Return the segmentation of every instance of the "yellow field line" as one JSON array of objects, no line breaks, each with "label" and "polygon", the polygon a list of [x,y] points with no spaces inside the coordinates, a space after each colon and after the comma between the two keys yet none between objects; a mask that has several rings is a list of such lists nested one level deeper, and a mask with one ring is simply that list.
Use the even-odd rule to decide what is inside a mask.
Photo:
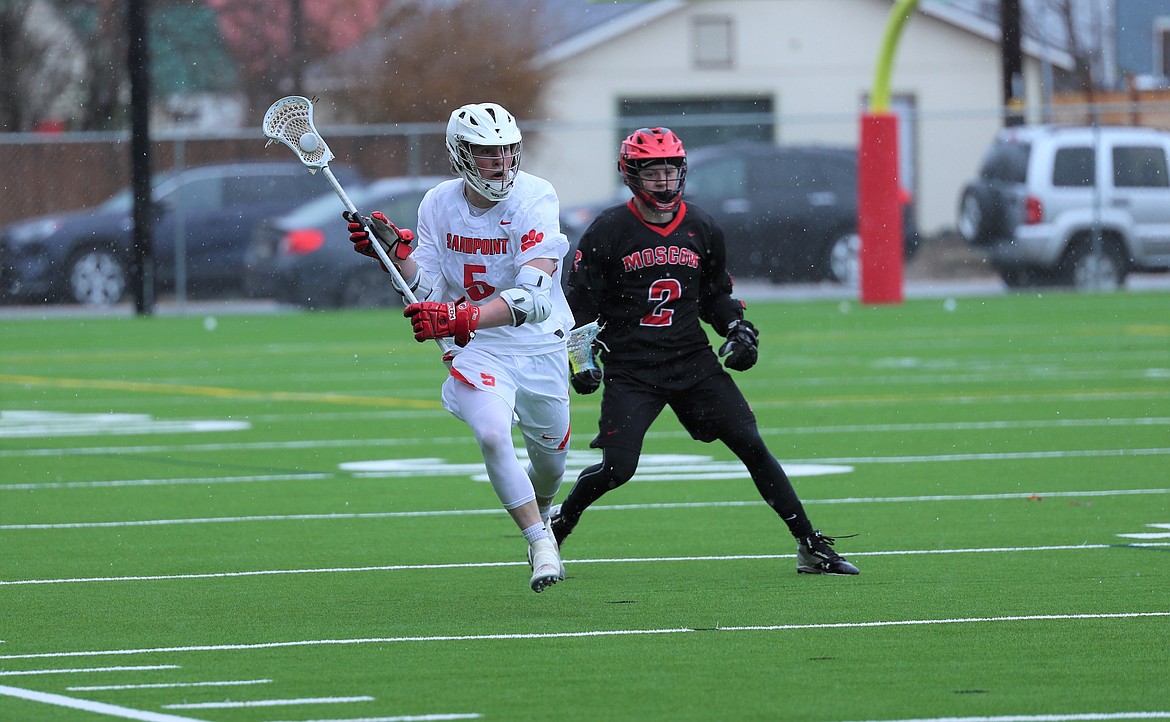
[{"label": "yellow field line", "polygon": [[0,374],[0,384],[70,389],[83,389],[183,395],[231,399],[272,401],[301,401],[344,405],[423,409],[432,409],[440,407],[437,401],[369,396],[360,396],[330,393],[286,392],[281,391],[267,392],[219,387],[103,379],[60,378],[23,375]]}]

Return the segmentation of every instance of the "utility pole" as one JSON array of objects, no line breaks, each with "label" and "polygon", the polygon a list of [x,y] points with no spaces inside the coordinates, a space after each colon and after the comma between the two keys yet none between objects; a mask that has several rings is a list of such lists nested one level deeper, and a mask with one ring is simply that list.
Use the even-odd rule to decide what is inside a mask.
[{"label": "utility pole", "polygon": [[1021,36],[1021,11],[1020,0],[1000,0],[1001,47],[1004,113],[1004,126],[1023,125],[1024,89]]},{"label": "utility pole", "polygon": [[149,63],[147,31],[148,0],[128,0],[127,13],[128,53],[127,58],[130,82],[131,141],[130,145],[133,198],[133,257],[130,270],[130,279],[135,295],[136,314],[141,315],[152,315],[154,303],[154,259],[152,229],[154,216],[151,177],[149,123]]}]

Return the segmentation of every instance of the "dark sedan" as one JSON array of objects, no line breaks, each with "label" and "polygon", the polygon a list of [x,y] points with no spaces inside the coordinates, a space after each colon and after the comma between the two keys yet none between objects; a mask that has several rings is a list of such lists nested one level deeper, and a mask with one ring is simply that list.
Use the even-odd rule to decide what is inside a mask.
[{"label": "dark sedan", "polygon": [[[241,289],[243,260],[253,226],[262,218],[286,211],[329,188],[322,178],[311,175],[301,163],[240,163],[196,167],[162,174],[153,179],[152,231],[156,287],[161,291],[179,290],[202,296],[238,293]],[[0,230],[0,300],[41,303],[63,301],[91,305],[106,305],[118,302],[127,294],[132,253],[133,195],[128,187],[98,207],[19,221]],[[360,179],[343,167],[334,170],[340,181],[354,186]]]},{"label": "dark sedan", "polygon": [[[858,192],[857,154],[855,149],[818,146],[779,146],[763,143],[740,143],[705,147],[689,152],[685,200],[707,210],[725,231],[729,271],[737,278],[759,278],[777,282],[828,280],[855,285],[859,279]],[[562,223],[574,243],[600,209],[628,198],[628,194],[609,203],[591,204],[565,210]],[[912,258],[920,244],[911,201],[906,197],[903,214],[905,259]]]},{"label": "dark sedan", "polygon": [[[284,215],[263,221],[256,228],[245,259],[245,287],[249,296],[271,298],[283,302],[310,308],[373,307],[398,304],[402,301],[392,285],[391,278],[376,261],[354,252],[342,217],[343,205],[335,195],[328,195],[309,202]],[[348,193],[351,200],[363,215],[379,210],[401,228],[415,228],[419,203],[426,191],[449,177],[430,177],[384,178]]]}]

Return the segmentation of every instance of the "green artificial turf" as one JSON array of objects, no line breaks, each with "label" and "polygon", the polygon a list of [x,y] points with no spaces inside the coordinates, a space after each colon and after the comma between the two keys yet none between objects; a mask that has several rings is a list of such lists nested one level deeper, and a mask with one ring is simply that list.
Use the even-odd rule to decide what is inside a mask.
[{"label": "green artificial turf", "polygon": [[[435,344],[416,344],[394,311],[124,318],[0,317],[0,720],[180,719],[231,722],[338,720],[1013,720],[1036,721],[1170,718],[1170,296],[1159,293],[1082,294],[1045,293],[865,306],[846,301],[754,302],[747,313],[762,333],[759,365],[736,377],[812,518],[863,571],[855,578],[797,575],[791,538],[726,448],[692,441],[668,411],[650,431],[638,477],[593,506],[564,547],[568,579],[538,595],[530,592],[523,540],[495,499],[468,431],[437,402],[444,371]],[[573,396],[571,474],[592,462],[599,396]]]}]

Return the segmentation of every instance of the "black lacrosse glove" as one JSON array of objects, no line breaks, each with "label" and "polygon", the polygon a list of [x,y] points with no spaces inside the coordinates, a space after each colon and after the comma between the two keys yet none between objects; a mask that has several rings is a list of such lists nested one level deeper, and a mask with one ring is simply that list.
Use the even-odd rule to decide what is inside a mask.
[{"label": "black lacrosse glove", "polygon": [[739,371],[746,371],[756,364],[758,356],[758,332],[748,320],[734,320],[729,324],[725,341],[720,348],[718,353],[720,357],[726,356],[724,363],[727,368]]}]

